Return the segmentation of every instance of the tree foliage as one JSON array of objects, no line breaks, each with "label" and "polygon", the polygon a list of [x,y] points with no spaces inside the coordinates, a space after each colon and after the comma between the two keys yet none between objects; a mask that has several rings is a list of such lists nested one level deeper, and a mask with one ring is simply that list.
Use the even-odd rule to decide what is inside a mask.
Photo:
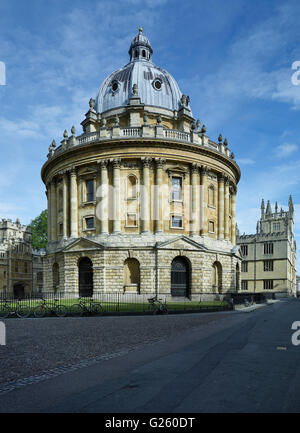
[{"label": "tree foliage", "polygon": [[38,249],[45,248],[47,244],[48,238],[47,240],[48,222],[48,214],[47,210],[43,210],[40,215],[31,221],[30,225],[32,234],[32,245],[33,249]]}]

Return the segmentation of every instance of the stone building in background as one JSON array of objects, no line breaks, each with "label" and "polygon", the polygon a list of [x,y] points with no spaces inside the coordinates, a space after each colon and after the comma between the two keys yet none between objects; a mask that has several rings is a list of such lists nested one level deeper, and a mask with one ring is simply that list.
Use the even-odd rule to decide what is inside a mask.
[{"label": "stone building in background", "polygon": [[167,72],[152,62],[153,51],[150,43],[139,28],[139,33],[132,41],[129,51],[129,63],[106,78],[95,99],[90,99],[89,108],[82,123],[83,133],[77,137],[73,126],[69,137],[65,130],[60,147],[53,141],[49,148],[48,159],[42,167],[42,178],[47,188],[48,208],[48,243],[44,266],[44,290],[86,296],[101,292],[148,294],[163,293],[172,298],[194,298],[204,291],[210,297],[238,290],[241,258],[235,244],[235,209],[237,186],[240,176],[240,169],[221,134],[216,143],[206,135],[206,127],[193,117],[190,105],[190,98],[181,92],[175,79]]},{"label": "stone building in background", "polygon": [[241,236],[237,230],[237,243],[240,247],[243,260],[241,267],[241,290],[247,292],[253,292],[274,293],[279,292],[285,295],[296,295],[296,243],[294,239],[294,208],[291,195],[288,204],[288,211],[278,210],[277,202],[275,205],[275,211],[273,214],[269,200],[266,207],[263,199],[261,205],[261,217],[257,224],[256,234],[248,235],[244,234]]},{"label": "stone building in background", "polygon": [[20,298],[33,293],[41,292],[43,283],[43,265],[42,263],[43,253],[37,251],[33,252],[31,242],[31,231],[30,226],[22,225],[18,219],[14,222],[9,219],[3,219],[0,222],[0,297],[4,296]]}]

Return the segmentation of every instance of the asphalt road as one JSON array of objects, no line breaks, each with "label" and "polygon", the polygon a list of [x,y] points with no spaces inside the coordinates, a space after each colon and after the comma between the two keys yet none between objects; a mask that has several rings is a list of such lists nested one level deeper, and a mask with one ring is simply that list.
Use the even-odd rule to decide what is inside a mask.
[{"label": "asphalt road", "polygon": [[253,413],[266,412],[300,412],[300,346],[294,346],[291,341],[292,331],[291,326],[294,321],[300,321],[300,299],[291,299],[248,313],[228,313],[228,318],[185,331],[179,336],[155,343],[113,358],[97,362],[93,365],[67,372],[39,383],[24,386],[0,396],[0,412],[81,412],[120,413],[158,413],[249,412]]}]

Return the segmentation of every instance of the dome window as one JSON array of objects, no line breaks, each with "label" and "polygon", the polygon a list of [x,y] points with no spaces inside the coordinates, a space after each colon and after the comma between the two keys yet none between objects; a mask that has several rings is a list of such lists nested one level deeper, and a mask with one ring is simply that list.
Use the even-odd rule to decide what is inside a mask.
[{"label": "dome window", "polygon": [[111,85],[112,91],[115,92],[117,91],[119,87],[119,83],[117,81],[113,81]]},{"label": "dome window", "polygon": [[153,82],[153,87],[157,90],[161,90],[162,86],[162,81],[159,79],[155,79]]}]

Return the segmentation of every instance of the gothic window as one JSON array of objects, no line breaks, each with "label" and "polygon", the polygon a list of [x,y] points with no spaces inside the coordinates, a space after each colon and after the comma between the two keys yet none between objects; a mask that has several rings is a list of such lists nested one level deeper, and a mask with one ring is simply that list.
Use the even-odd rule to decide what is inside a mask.
[{"label": "gothic window", "polygon": [[243,256],[247,256],[248,254],[248,245],[241,245],[241,252]]},{"label": "gothic window", "polygon": [[248,262],[244,262],[246,261],[242,262],[241,269],[242,272],[248,272]]},{"label": "gothic window", "polygon": [[273,280],[264,280],[264,290],[273,290]]},{"label": "gothic window", "polygon": [[182,178],[180,177],[172,177],[172,201],[178,201],[182,200]]},{"label": "gothic window", "polygon": [[269,255],[273,254],[274,250],[273,245],[273,243],[267,242],[269,243],[264,243],[264,254],[269,254]]},{"label": "gothic window", "polygon": [[280,223],[274,223],[273,226],[273,231],[275,232],[279,232],[280,230]]},{"label": "gothic window", "polygon": [[243,280],[242,282],[241,280],[241,289],[244,290],[248,290],[248,282],[247,280]]},{"label": "gothic window", "polygon": [[265,260],[264,263],[264,271],[273,271],[274,269],[274,261],[272,260]]}]

